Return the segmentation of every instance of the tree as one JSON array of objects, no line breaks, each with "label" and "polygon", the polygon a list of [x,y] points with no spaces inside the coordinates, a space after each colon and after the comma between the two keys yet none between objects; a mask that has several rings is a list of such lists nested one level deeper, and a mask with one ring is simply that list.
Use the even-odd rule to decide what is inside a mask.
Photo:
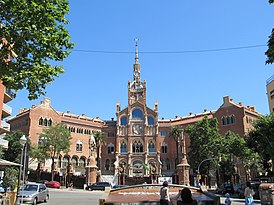
[{"label": "tree", "polygon": [[100,160],[101,145],[103,145],[105,142],[106,138],[105,133],[104,133],[100,131],[93,131],[92,133],[94,137],[96,145],[97,155],[96,159],[97,165],[97,166],[100,170],[100,162],[99,158]]},{"label": "tree", "polygon": [[[229,131],[227,132],[226,132],[224,136],[223,136],[225,140],[224,141],[222,151],[222,156],[221,169],[223,170],[224,176],[224,180],[230,180],[232,176],[237,174],[236,170],[234,169],[242,165],[244,166],[248,174],[250,170],[253,170],[253,173],[257,173],[261,166],[260,165],[261,160],[258,154],[252,150],[247,146],[247,143],[245,138],[239,135],[232,132],[233,131]],[[238,162],[240,159],[241,163],[239,164]]]},{"label": "tree", "polygon": [[52,178],[53,181],[54,177],[54,172],[55,158],[58,158],[61,152],[68,153],[70,150],[70,141],[72,137],[70,132],[64,124],[60,123],[57,124],[49,127],[50,128],[43,129],[42,133],[40,134],[39,139],[38,149],[39,149],[41,153],[43,153],[45,159],[49,159],[49,157],[52,161],[51,168]]},{"label": "tree", "polygon": [[6,191],[8,187],[11,191],[13,191],[17,185],[18,180],[18,176],[19,172],[18,169],[11,167],[7,167],[9,168],[5,168],[5,174],[3,178],[3,187]]},{"label": "tree", "polygon": [[[218,159],[221,155],[221,149],[223,145],[223,140],[220,134],[219,133],[218,126],[218,122],[216,118],[208,119],[206,116],[204,119],[198,122],[194,125],[189,125],[185,130],[185,131],[190,137],[190,148],[191,152],[189,153],[189,157],[190,165],[193,167],[198,167],[199,163],[205,159],[214,158]],[[211,161],[207,161],[209,162],[205,164],[210,164]]]},{"label": "tree", "polygon": [[173,137],[174,141],[175,139],[176,145],[176,149],[177,163],[175,164],[178,164],[180,159],[180,152],[179,154],[180,147],[179,147],[182,140],[182,132],[183,132],[182,128],[181,128],[178,126],[172,126],[171,128],[171,132],[169,136],[172,137]]},{"label": "tree", "polygon": [[54,61],[61,61],[68,56],[70,51],[73,47],[73,43],[70,42],[70,36],[64,25],[69,23],[65,16],[69,10],[68,0],[0,0],[0,39],[2,39],[0,43],[0,78],[5,86],[11,89],[19,90],[25,88],[29,91],[28,99],[36,99],[41,95],[45,94],[44,90],[47,84],[51,83],[59,74],[64,72],[62,66],[53,64]]},{"label": "tree", "polygon": [[249,136],[247,140],[248,146],[258,153],[259,153],[263,160],[264,167],[267,171],[271,170],[270,167],[271,166],[269,162],[272,160],[272,171],[274,167],[274,117],[274,113],[273,111],[270,115],[259,118],[254,124],[254,129],[249,132],[248,136]]},{"label": "tree", "polygon": [[[6,135],[4,138],[5,140],[9,141],[9,145],[7,150],[4,150],[3,155],[5,160],[6,160],[18,163],[20,164],[21,162],[20,163],[22,149],[22,145],[20,143],[20,139],[24,133],[20,131],[15,131],[11,133]],[[26,135],[27,141],[25,146],[27,146],[27,156],[30,151],[29,146],[30,148],[30,141],[28,137]]]},{"label": "tree", "polygon": [[[272,64],[274,61],[274,29],[273,27],[271,35],[269,36],[268,45],[268,49],[265,53],[267,57],[266,63],[268,64]],[[269,0],[270,5],[271,4],[274,3],[274,0]]]}]

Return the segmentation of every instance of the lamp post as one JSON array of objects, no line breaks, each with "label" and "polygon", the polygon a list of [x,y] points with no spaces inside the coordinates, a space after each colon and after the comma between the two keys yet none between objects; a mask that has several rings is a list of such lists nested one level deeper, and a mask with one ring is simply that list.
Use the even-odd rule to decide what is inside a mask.
[{"label": "lamp post", "polygon": [[201,177],[200,172],[200,167],[203,163],[207,161],[219,159],[220,162],[221,160],[221,158],[209,158],[207,159],[206,159],[200,162],[200,165],[199,163],[197,171],[199,176],[200,177]]},{"label": "lamp post", "polygon": [[22,166],[23,162],[24,148],[27,140],[25,136],[26,135],[22,135],[22,136],[19,141],[20,141],[21,147],[21,158],[20,163],[21,165],[19,169],[18,181],[17,188],[17,195],[15,205],[17,205],[21,204],[20,200],[18,196],[19,196],[20,185],[21,175]]}]

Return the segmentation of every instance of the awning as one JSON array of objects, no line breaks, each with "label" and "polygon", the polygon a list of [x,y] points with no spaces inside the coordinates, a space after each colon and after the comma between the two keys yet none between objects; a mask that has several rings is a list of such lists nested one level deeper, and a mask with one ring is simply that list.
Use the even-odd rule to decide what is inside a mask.
[{"label": "awning", "polygon": [[0,166],[22,166],[22,165],[12,162],[2,159],[0,159]]}]

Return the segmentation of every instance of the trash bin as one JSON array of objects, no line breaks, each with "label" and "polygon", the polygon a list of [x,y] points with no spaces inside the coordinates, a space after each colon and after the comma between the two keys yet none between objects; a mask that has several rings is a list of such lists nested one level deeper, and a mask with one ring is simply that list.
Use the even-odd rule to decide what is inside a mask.
[{"label": "trash bin", "polygon": [[262,205],[274,205],[274,183],[262,183],[261,185],[260,183],[259,190],[259,194],[261,202]]}]

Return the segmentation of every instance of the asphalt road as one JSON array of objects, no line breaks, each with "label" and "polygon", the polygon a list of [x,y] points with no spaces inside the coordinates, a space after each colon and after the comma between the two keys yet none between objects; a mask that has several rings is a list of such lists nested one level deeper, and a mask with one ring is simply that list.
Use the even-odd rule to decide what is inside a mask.
[{"label": "asphalt road", "polygon": [[76,189],[71,190],[65,189],[57,189],[49,188],[50,194],[50,198],[47,203],[42,203],[39,205],[98,205],[99,203],[99,198],[105,193],[102,191],[88,191]]},{"label": "asphalt road", "polygon": [[[46,203],[42,203],[39,205],[91,205],[99,205],[99,199],[103,196],[104,192],[102,191],[88,191],[77,189],[70,190],[66,189],[57,189],[49,188],[50,194],[50,200]],[[231,197],[232,203],[232,205],[244,205],[244,199],[240,199]],[[224,204],[225,197],[221,196],[221,204]],[[255,204],[259,205],[260,204],[260,200],[255,200]]]}]

